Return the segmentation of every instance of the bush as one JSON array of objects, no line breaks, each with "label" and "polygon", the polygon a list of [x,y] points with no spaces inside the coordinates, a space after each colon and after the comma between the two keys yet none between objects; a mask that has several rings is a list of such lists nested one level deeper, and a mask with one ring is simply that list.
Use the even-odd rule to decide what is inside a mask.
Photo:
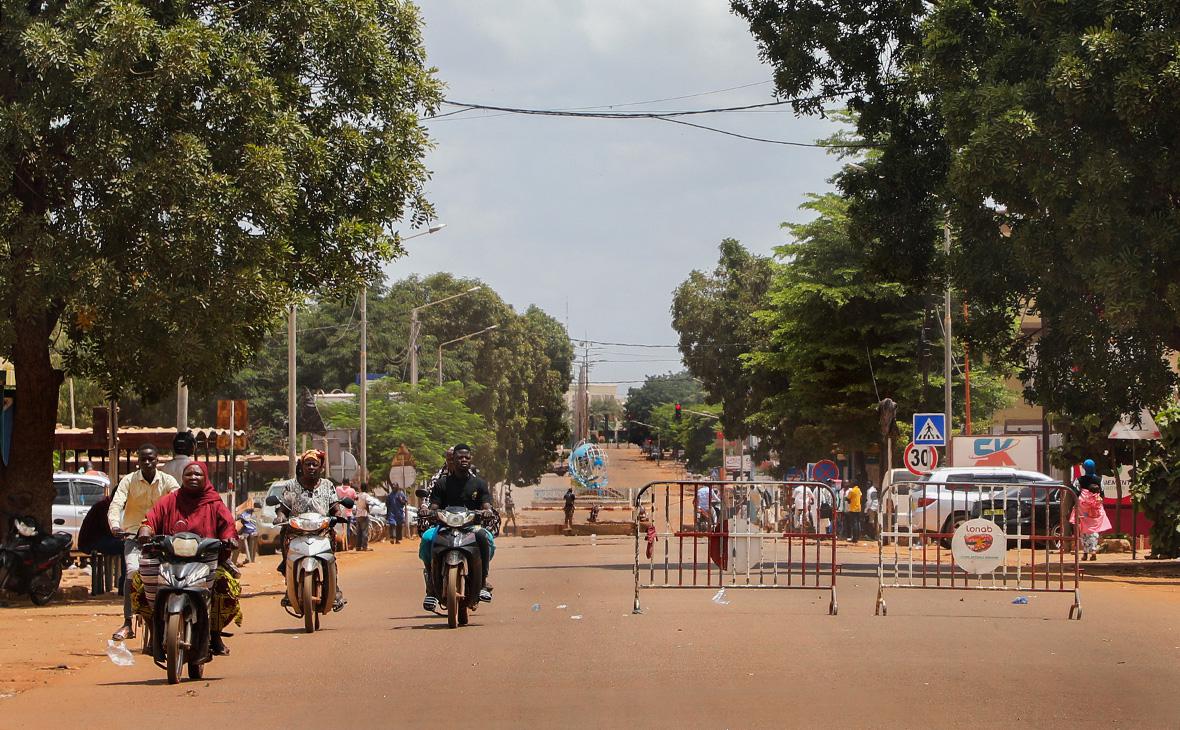
[{"label": "bush", "polygon": [[1140,462],[1131,490],[1136,505],[1142,509],[1153,522],[1150,536],[1155,557],[1168,558],[1180,557],[1180,458],[1180,403],[1174,402],[1154,416],[1161,433],[1161,440],[1152,444],[1147,457]]}]

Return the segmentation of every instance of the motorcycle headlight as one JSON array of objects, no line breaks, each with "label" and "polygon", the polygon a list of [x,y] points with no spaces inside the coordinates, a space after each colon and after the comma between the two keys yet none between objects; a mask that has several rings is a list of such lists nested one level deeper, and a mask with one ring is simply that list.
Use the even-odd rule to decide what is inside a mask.
[{"label": "motorcycle headlight", "polygon": [[305,515],[294,518],[292,522],[297,529],[311,532],[323,529],[328,524],[328,519],[326,516],[314,515]]},{"label": "motorcycle headlight", "polygon": [[462,527],[470,521],[472,517],[471,513],[467,512],[442,512],[443,520],[446,525],[450,527],[457,528]]},{"label": "motorcycle headlight", "polygon": [[190,558],[196,556],[199,545],[199,540],[192,538],[174,538],[171,542],[171,550],[177,557]]},{"label": "motorcycle headlight", "polygon": [[33,537],[36,533],[36,525],[27,523],[19,518],[15,520],[15,527],[18,534],[23,537]]}]

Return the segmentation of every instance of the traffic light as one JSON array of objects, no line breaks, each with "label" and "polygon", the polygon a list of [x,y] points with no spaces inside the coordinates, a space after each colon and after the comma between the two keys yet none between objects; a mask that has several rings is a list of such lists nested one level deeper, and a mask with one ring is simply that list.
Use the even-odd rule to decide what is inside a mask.
[{"label": "traffic light", "polygon": [[681,403],[675,403],[674,410],[674,417],[678,422],[681,418]]}]

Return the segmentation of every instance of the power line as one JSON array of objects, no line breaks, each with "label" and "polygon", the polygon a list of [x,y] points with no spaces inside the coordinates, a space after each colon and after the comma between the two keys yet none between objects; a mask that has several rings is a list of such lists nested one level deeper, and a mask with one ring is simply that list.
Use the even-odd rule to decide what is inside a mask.
[{"label": "power line", "polygon": [[[656,344],[608,342],[574,338],[570,338],[572,342],[599,345],[619,347],[650,348],[678,348],[679,344]],[[751,347],[754,343],[710,343],[706,347]]]},{"label": "power line", "polygon": [[804,101],[815,101],[831,98],[832,95],[816,95],[811,97],[805,97],[739,106],[692,110],[641,112],[611,112],[562,109],[542,109],[514,107],[444,100],[444,104],[461,107],[470,110],[484,110],[523,115],[602,119],[652,119],[680,124],[745,140],[796,147],[834,149],[865,149],[880,146],[869,142],[845,143],[824,142],[820,143],[810,143],[755,137],[713,127],[688,122],[674,118],[685,116],[750,111],[786,105]]}]

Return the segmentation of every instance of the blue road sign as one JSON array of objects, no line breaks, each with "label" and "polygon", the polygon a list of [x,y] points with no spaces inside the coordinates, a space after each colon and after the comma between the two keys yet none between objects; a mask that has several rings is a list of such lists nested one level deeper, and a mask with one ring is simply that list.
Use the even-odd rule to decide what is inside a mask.
[{"label": "blue road sign", "polygon": [[813,474],[813,480],[823,482],[829,479],[835,480],[840,478],[839,468],[833,461],[824,459],[818,462],[814,465]]},{"label": "blue road sign", "polygon": [[913,443],[917,445],[946,446],[946,426],[945,413],[916,413],[913,417]]}]

